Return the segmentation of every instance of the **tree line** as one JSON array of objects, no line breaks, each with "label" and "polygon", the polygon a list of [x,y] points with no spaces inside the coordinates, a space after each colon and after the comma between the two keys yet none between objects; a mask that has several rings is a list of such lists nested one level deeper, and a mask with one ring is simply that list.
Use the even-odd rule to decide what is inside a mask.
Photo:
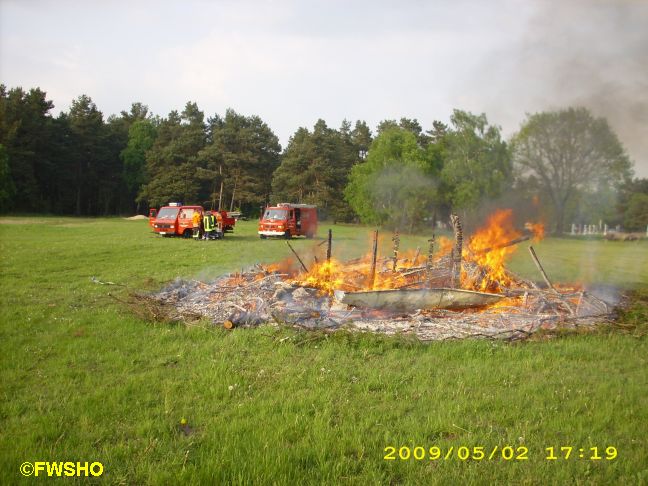
[{"label": "tree line", "polygon": [[133,103],[129,110],[105,118],[90,97],[83,95],[73,101],[68,111],[52,116],[53,103],[40,88],[26,90],[0,85],[0,211],[85,215],[89,216],[139,213],[174,201],[257,214],[262,205],[284,201],[316,204],[324,216],[339,221],[356,221],[408,229],[447,217],[450,210],[476,215],[491,202],[513,205],[524,213],[540,212],[561,232],[570,221],[588,223],[602,219],[609,224],[623,224],[634,230],[648,225],[648,181],[632,178],[632,165],[621,143],[606,121],[579,107],[527,116],[518,133],[505,141],[498,126],[491,124],[485,116],[454,109],[448,125],[436,120],[426,131],[416,119],[384,120],[376,127],[375,135],[365,121],[343,121],[339,128],[331,128],[320,118],[312,128],[298,127],[283,150],[276,135],[260,117],[242,115],[231,109],[207,118],[195,102],[188,102],[182,111],[171,111],[166,117],[154,116],[143,103]]}]

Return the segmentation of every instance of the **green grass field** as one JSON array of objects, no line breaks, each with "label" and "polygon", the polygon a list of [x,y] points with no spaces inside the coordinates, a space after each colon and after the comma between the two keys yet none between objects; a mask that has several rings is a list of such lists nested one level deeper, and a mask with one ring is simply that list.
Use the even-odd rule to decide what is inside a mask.
[{"label": "green grass field", "polygon": [[[120,484],[648,484],[648,342],[643,335],[648,315],[648,242],[616,242],[549,239],[534,246],[553,280],[611,284],[624,289],[638,289],[633,309],[623,314],[624,330],[606,328],[596,333],[535,340],[515,345],[488,341],[465,341],[422,344],[407,339],[342,333],[330,336],[268,326],[227,331],[207,325],[187,326],[144,322],[118,302],[131,290],[154,290],[177,277],[208,278],[258,262],[272,262],[289,255],[284,241],[261,241],[255,236],[255,222],[242,223],[222,242],[203,242],[155,237],[144,222],[118,219],[16,218],[0,219],[0,264],[2,387],[0,407],[0,477],[3,484],[21,483],[20,464],[26,461],[98,461],[104,464],[103,481]],[[386,447],[455,448],[485,447],[484,460],[438,459],[383,460]],[[349,257],[366,250],[368,228],[335,226],[334,253]],[[538,279],[524,244],[511,262],[513,271]],[[525,460],[487,460],[494,447],[528,448]],[[573,446],[570,459],[546,460],[547,447]],[[608,445],[619,450],[616,459],[588,460],[594,446],[604,458]],[[402,247],[425,246],[425,236],[403,237]],[[129,287],[99,285],[90,281],[92,276]],[[303,252],[312,242],[295,240],[294,246]],[[182,418],[188,420],[188,434],[178,428]]]}]

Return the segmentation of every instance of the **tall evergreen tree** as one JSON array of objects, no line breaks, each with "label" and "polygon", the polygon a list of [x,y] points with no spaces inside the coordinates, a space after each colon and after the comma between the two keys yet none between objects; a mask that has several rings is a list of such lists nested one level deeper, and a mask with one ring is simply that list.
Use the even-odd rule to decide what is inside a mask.
[{"label": "tall evergreen tree", "polygon": [[123,172],[122,176],[128,192],[129,199],[137,202],[136,213],[140,212],[141,203],[147,201],[136,198],[142,187],[148,182],[148,174],[146,166],[146,157],[147,151],[151,149],[155,141],[157,134],[156,128],[152,121],[145,119],[138,119],[132,123],[129,129],[127,146],[122,150],[120,155],[123,162]]},{"label": "tall evergreen tree", "polygon": [[54,106],[52,102],[46,99],[46,93],[37,88],[26,92],[21,88],[13,88],[8,91],[4,85],[0,85],[0,143],[5,147],[9,169],[15,189],[15,200],[20,202],[15,206],[21,210],[42,211],[50,211],[49,191],[45,190],[55,171],[50,159],[49,144],[51,133],[51,116],[49,112]]},{"label": "tall evergreen tree", "polygon": [[68,120],[73,143],[70,157],[75,166],[74,190],[75,196],[75,215],[88,215],[97,214],[98,210],[100,189],[106,181],[101,179],[107,175],[104,167],[108,158],[105,142],[104,122],[102,113],[98,109],[90,97],[86,95],[82,95],[73,101],[68,116]]},{"label": "tall evergreen tree", "polygon": [[202,203],[201,185],[205,177],[200,168],[198,154],[205,146],[207,138],[203,112],[200,111],[195,103],[188,102],[180,115],[173,110],[167,118],[161,121],[158,130],[158,136],[151,148],[147,153],[147,170],[151,180],[141,188],[138,201],[146,200],[153,205],[159,206],[175,200],[190,204]]},{"label": "tall evergreen tree", "polygon": [[2,144],[0,144],[0,212],[5,212],[10,209],[15,195],[15,187],[10,171],[8,153]]},{"label": "tall evergreen tree", "polygon": [[246,116],[239,114],[231,109],[227,109],[224,119],[217,115],[209,120],[209,135],[210,143],[198,154],[206,170],[205,174],[208,178],[208,189],[210,193],[211,204],[216,208],[220,205],[221,209],[233,209],[237,207],[251,212],[268,200],[271,188],[271,176],[279,163],[279,155],[281,148],[277,137],[268,126],[257,116]]},{"label": "tall evergreen tree", "polygon": [[343,123],[340,131],[329,128],[323,120],[318,120],[311,132],[301,127],[291,138],[282,158],[282,162],[273,178],[273,195],[276,203],[280,200],[316,204],[325,214],[337,219],[348,219],[352,214],[342,196],[342,192],[347,183],[351,167],[358,162],[359,148],[354,144],[349,122]]},{"label": "tall evergreen tree", "polygon": [[373,140],[371,131],[366,122],[357,120],[351,135],[352,142],[358,151],[358,156],[359,160],[365,160],[368,151],[372,141]]}]

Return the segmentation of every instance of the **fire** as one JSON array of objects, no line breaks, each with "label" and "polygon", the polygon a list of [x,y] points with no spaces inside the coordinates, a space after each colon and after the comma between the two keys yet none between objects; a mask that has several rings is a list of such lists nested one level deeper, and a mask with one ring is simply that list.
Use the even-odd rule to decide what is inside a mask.
[{"label": "fire", "polygon": [[366,290],[373,290],[394,289],[406,284],[407,280],[399,273],[376,271],[372,278],[370,260],[366,256],[357,262],[349,264],[344,264],[333,258],[329,261],[320,262],[312,266],[307,273],[303,273],[297,276],[295,282],[300,285],[320,289],[323,293],[332,295],[335,290],[355,291]]},{"label": "fire", "polygon": [[539,241],[543,239],[545,235],[545,228],[544,223],[538,222],[540,223],[526,222],[524,228],[533,233],[535,241]]},{"label": "fire", "polygon": [[[372,274],[372,256],[370,252],[358,259],[343,263],[333,258],[328,262],[324,261],[316,263],[310,267],[308,272],[303,272],[297,275],[294,281],[299,285],[320,289],[323,293],[332,295],[335,290],[354,291],[386,290],[404,288],[417,283],[418,274],[407,276],[408,269],[419,269],[425,266],[428,258],[428,249],[417,248],[399,252],[397,262],[397,271],[393,271],[393,262],[388,255],[377,260],[375,271]],[[450,253],[454,241],[442,236],[436,240],[433,262],[437,262],[441,258]]]},{"label": "fire", "polygon": [[454,244],[453,240],[443,236],[442,236],[437,239],[437,243],[439,247],[438,251],[441,256],[450,254],[454,245]]},{"label": "fire", "polygon": [[482,291],[495,290],[500,285],[508,285],[511,281],[505,269],[505,263],[508,257],[517,250],[515,246],[509,246],[498,248],[498,246],[521,237],[523,235],[513,227],[512,220],[513,213],[511,209],[498,210],[489,217],[486,226],[480,229],[469,239],[467,258],[474,261],[487,272],[481,282],[471,281],[466,275],[462,275],[462,286]]},{"label": "fire", "polygon": [[342,288],[345,284],[343,266],[336,260],[332,259],[315,265],[311,268],[309,272],[304,275],[300,275],[299,284],[309,287],[317,288],[328,294],[333,294],[333,290]]},{"label": "fire", "polygon": [[[511,279],[505,267],[506,261],[517,249],[517,245],[507,244],[523,238],[523,234],[513,227],[513,211],[510,209],[498,210],[489,217],[486,226],[480,229],[470,238],[466,260],[476,262],[483,271],[482,278],[472,277],[464,273],[462,277],[462,287],[476,290],[497,292],[501,286],[511,285]],[[526,222],[525,228],[532,233],[536,242],[544,238],[545,230],[543,223]]]},{"label": "fire", "polygon": [[[291,257],[276,264],[264,266],[264,271],[284,273],[297,285],[319,289],[324,294],[332,295],[335,290],[354,291],[381,290],[420,287],[426,284],[427,275],[428,248],[418,248],[398,252],[395,271],[391,254],[383,254],[376,262],[375,268],[372,268],[372,256],[370,252],[360,258],[342,263],[333,257],[327,262],[320,253],[319,259],[313,255],[313,263],[307,262],[308,271],[302,271]],[[529,233],[533,233],[535,240],[543,239],[545,226],[541,223],[529,222],[525,224],[527,235],[513,227],[513,212],[509,209],[495,211],[488,219],[487,224],[470,237],[463,252],[464,267],[461,277],[461,288],[466,289],[494,292],[501,292],[503,287],[511,285],[512,279],[505,266],[507,259],[518,249],[515,244],[530,238]],[[441,236],[436,239],[432,264],[436,265],[443,260],[447,260],[454,246],[454,240]],[[442,275],[433,273],[430,277],[442,286],[446,284]]]},{"label": "fire", "polygon": [[271,273],[280,273],[291,274],[294,270],[295,266],[295,262],[290,258],[286,258],[278,262],[270,264],[267,264],[263,266],[266,272]]}]

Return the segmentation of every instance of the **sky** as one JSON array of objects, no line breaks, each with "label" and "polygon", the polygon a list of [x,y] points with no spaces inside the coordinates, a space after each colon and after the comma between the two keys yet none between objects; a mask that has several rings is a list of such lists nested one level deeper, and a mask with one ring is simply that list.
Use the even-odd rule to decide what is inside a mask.
[{"label": "sky", "polygon": [[172,110],[181,111],[187,101],[195,101],[207,117],[231,108],[244,115],[258,115],[277,133],[283,146],[299,126],[312,127],[319,117],[335,128],[344,120],[365,120],[373,129],[382,119],[417,118],[425,130],[436,120],[447,122],[454,108],[483,113],[509,137],[516,132],[528,114],[572,106],[586,106],[597,116],[606,117],[635,163],[636,176],[648,176],[648,0],[478,0],[325,1],[271,0],[99,1],[0,0],[0,81],[9,87],[40,87],[55,104],[54,114],[68,109],[72,100],[82,94],[89,95],[106,117],[129,109],[132,102],[143,102],[153,113],[164,117]]}]

